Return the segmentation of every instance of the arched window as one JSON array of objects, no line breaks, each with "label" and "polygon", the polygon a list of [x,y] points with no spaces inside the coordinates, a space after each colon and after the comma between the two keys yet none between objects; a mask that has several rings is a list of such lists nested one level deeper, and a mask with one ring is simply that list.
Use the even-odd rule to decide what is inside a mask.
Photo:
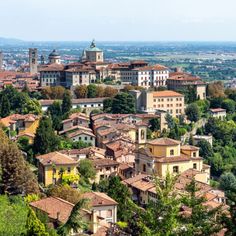
[{"label": "arched window", "polygon": [[145,131],[143,130],[141,130],[141,139],[145,139]]}]

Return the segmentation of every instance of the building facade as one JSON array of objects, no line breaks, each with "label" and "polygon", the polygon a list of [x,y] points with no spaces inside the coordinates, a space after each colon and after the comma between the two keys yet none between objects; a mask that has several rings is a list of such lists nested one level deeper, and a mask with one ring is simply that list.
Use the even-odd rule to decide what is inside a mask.
[{"label": "building facade", "polygon": [[167,81],[167,85],[168,89],[172,90],[176,90],[178,91],[182,90],[186,90],[192,87],[194,88],[197,96],[197,98],[202,99],[200,100],[206,99],[206,83],[201,80],[201,78],[197,77],[187,73],[181,72],[173,72],[175,73],[170,73],[170,75]]}]

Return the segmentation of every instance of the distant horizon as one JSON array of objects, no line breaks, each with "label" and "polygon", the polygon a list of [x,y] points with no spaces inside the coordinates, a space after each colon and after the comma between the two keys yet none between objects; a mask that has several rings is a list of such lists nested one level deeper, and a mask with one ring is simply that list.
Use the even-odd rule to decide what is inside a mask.
[{"label": "distant horizon", "polygon": [[[144,42],[145,43],[186,43],[236,43],[236,40],[96,40],[96,38],[94,38],[95,40],[95,42],[106,43],[111,43],[115,42],[120,43],[132,43],[132,42],[136,43],[136,42],[140,43]],[[63,42],[61,43],[68,42],[76,43],[79,42],[80,43],[87,42],[85,43],[90,42],[94,39],[80,40],[37,40],[25,39],[14,37],[8,37],[0,36],[0,40],[2,39],[7,41],[10,40],[14,40],[23,42],[27,43],[36,42],[44,43],[57,42]]]}]

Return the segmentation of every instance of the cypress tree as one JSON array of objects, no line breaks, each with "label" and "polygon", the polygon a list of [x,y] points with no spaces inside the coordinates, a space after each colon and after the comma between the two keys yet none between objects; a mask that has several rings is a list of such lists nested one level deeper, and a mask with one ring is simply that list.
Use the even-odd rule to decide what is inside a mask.
[{"label": "cypress tree", "polygon": [[45,116],[40,120],[40,121],[39,125],[37,129],[34,141],[33,149],[35,154],[44,154],[57,150],[59,144],[59,140],[55,133],[55,132],[52,127],[52,123],[50,118]]},{"label": "cypress tree", "polygon": [[67,90],[67,92],[66,90],[63,96],[62,107],[62,113],[64,114],[68,114],[70,111],[72,107],[71,96],[70,91]]},{"label": "cypress tree", "polygon": [[7,117],[10,113],[10,103],[6,95],[4,94],[3,94],[0,101],[0,113],[1,117]]}]

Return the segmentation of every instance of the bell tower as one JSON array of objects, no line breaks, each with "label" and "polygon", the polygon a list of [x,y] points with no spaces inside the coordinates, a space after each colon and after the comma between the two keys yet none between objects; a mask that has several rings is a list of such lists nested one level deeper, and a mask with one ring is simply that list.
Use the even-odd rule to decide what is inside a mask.
[{"label": "bell tower", "polygon": [[38,52],[37,48],[30,48],[29,51],[29,60],[30,74],[37,74],[38,72]]}]

